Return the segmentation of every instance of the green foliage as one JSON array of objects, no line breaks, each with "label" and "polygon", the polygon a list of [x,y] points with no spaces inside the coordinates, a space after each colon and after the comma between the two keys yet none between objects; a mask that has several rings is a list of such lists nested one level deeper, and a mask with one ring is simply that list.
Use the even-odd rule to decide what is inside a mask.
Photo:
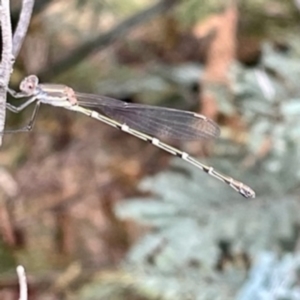
[{"label": "green foliage", "polygon": [[[300,182],[298,162],[300,153],[299,132],[300,123],[299,114],[300,106],[299,89],[297,83],[300,73],[299,56],[294,46],[286,52],[266,44],[263,48],[261,63],[258,67],[249,70],[237,64],[231,72],[233,97],[221,97],[221,93],[216,93],[219,97],[220,108],[224,114],[240,113],[249,127],[249,137],[247,145],[243,148],[228,141],[221,141],[215,152],[222,153],[219,157],[209,160],[208,164],[250,185],[257,193],[257,199],[249,201],[244,199],[222,183],[177,159],[174,160],[170,169],[143,180],[140,185],[140,190],[153,193],[149,198],[135,198],[116,206],[116,214],[123,219],[131,219],[152,229],[133,246],[124,264],[124,268],[138,278],[138,287],[164,299],[233,299],[247,277],[247,266],[238,257],[248,256],[254,258],[265,250],[281,249],[281,251],[292,251],[295,246],[295,238],[300,220],[298,199],[295,193]],[[220,261],[224,252],[223,243],[228,245],[231,262],[220,268]],[[270,140],[272,147],[262,156],[257,156],[266,140]],[[250,157],[252,162],[250,167],[245,166]]]},{"label": "green foliage", "polygon": [[292,49],[286,52],[275,51],[270,45],[265,45],[264,50],[264,54],[259,68],[248,71],[240,69],[236,71],[235,75],[237,80],[234,89],[239,110],[243,111],[245,118],[250,125],[250,133],[249,148],[252,153],[257,153],[264,140],[270,139],[272,144],[272,148],[260,166],[267,172],[280,177],[282,181],[280,187],[284,193],[299,184],[299,174],[297,163],[299,160],[299,119],[298,115],[300,107],[298,80],[300,73],[300,67],[299,58],[296,52]]},{"label": "green foliage", "polygon": [[140,8],[141,7],[143,7],[149,3],[150,2],[146,0],[140,1],[134,0],[126,1],[112,0],[108,1],[108,0],[103,1],[93,0],[85,1],[87,0],[77,0],[76,3],[78,9],[87,8],[91,9],[95,14],[104,13],[114,13],[120,16],[125,13],[126,14],[130,13],[130,12]]},{"label": "green foliage", "polygon": [[0,274],[2,274],[5,272],[10,271],[14,269],[16,265],[16,261],[11,249],[7,246],[0,240]]},{"label": "green foliage", "polygon": [[[218,99],[220,111],[226,115],[242,114],[244,123],[249,126],[247,142],[243,147],[228,140],[217,141],[215,157],[204,162],[223,172],[250,185],[257,192],[257,199],[247,201],[224,184],[212,178],[181,160],[174,159],[169,170],[161,172],[155,176],[144,178],[140,184],[141,191],[152,194],[147,198],[133,198],[123,202],[116,207],[116,214],[122,219],[131,219],[149,228],[149,232],[139,239],[129,252],[123,264],[123,270],[130,280],[130,288],[147,299],[227,299],[260,300],[264,294],[271,295],[276,299],[271,283],[282,281],[286,299],[293,299],[296,281],[283,281],[283,274],[297,271],[297,258],[290,255],[295,249],[300,220],[299,209],[299,200],[296,193],[299,183],[300,128],[299,119],[300,101],[297,80],[300,74],[299,52],[296,41],[292,40],[291,47],[284,51],[268,44],[264,46],[261,62],[258,67],[250,69],[237,64],[232,69],[232,94],[216,87],[214,91]],[[118,299],[112,296],[119,289],[105,290],[105,298]],[[248,278],[248,269],[250,260],[256,261]],[[271,142],[271,147],[261,151],[266,140]],[[288,253],[281,258],[277,255],[278,249],[282,253]],[[99,295],[92,287],[89,293]],[[264,253],[269,253],[264,261]]]},{"label": "green foliage", "polygon": [[183,2],[179,7],[177,11],[177,14],[178,18],[184,26],[188,26],[193,25],[201,19],[205,18],[206,17],[213,12],[218,12],[222,10],[225,6],[224,5],[224,1],[220,0],[215,0],[203,2],[196,0],[189,0],[187,1],[183,1]]},{"label": "green foliage", "polygon": [[280,256],[272,252],[263,252],[258,256],[254,265],[249,275],[250,275],[248,281],[242,289],[238,296],[238,300],[254,300],[263,298],[266,299],[282,299],[286,300],[299,299],[299,288],[298,283],[300,266],[299,261],[299,254],[287,254]]}]

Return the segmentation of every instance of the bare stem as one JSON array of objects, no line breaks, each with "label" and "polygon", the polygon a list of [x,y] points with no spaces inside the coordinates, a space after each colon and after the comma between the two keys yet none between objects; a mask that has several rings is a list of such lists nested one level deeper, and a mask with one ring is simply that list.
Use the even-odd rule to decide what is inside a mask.
[{"label": "bare stem", "polygon": [[20,265],[19,265],[16,270],[18,275],[19,282],[19,286],[20,292],[19,300],[27,300],[28,298],[28,292],[26,276],[24,267]]},{"label": "bare stem", "polygon": [[[15,59],[18,54],[27,31],[29,24],[34,4],[34,0],[23,0],[22,7],[18,24],[13,39],[12,38],[12,32],[10,12],[10,0],[2,0],[0,6],[0,12],[2,36],[2,58],[0,66],[0,132],[4,132],[6,109],[6,101],[7,89],[10,77],[10,75],[12,72]],[[0,137],[0,147],[2,143],[2,134]]]},{"label": "bare stem", "polygon": [[[10,14],[10,0],[1,0],[1,18],[2,40],[2,60],[0,66],[0,132],[3,132],[4,128],[5,121],[6,103],[6,91],[12,70],[12,66],[13,64],[14,58],[12,54],[12,32]],[[0,138],[0,146],[2,143],[2,135]]]},{"label": "bare stem", "polygon": [[34,4],[34,0],[23,0],[22,4],[22,8],[20,14],[19,20],[13,38],[13,54],[16,58],[19,52],[27,31],[30,21]]}]

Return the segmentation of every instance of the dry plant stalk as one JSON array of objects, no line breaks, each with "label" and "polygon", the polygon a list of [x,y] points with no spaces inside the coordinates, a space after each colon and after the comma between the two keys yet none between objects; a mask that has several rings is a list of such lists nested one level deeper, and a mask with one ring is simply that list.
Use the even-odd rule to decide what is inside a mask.
[{"label": "dry plant stalk", "polygon": [[236,31],[238,15],[238,11],[235,3],[233,2],[222,14],[211,17],[204,23],[200,24],[194,28],[194,35],[199,38],[200,38],[212,32],[214,33],[214,37],[209,48],[207,56],[207,62],[205,72],[201,81],[201,86],[203,86],[203,92],[201,96],[202,113],[210,118],[215,119],[218,112],[217,103],[215,97],[211,91],[211,87],[215,85],[222,85],[227,88],[228,84],[228,72],[230,67],[236,56]]},{"label": "dry plant stalk", "polygon": [[[13,70],[13,66],[15,59],[18,54],[26,34],[31,17],[34,3],[34,0],[23,0],[20,16],[14,36],[12,36],[12,32],[10,10],[10,0],[2,0],[0,4],[2,39],[2,53],[0,67],[0,147],[2,144],[2,137],[4,132],[6,111],[7,89],[11,74]],[[8,243],[12,246],[15,242],[13,223],[10,219],[10,214],[7,207],[4,205],[0,207],[0,215],[4,221],[0,229],[2,235],[7,238]]]},{"label": "dry plant stalk", "polygon": [[27,300],[28,298],[28,292],[27,281],[24,267],[20,265],[16,268],[16,269],[18,276],[19,281],[19,285],[20,293],[19,300]]},{"label": "dry plant stalk", "polygon": [[[13,70],[13,65],[16,58],[18,54],[28,29],[29,23],[31,18],[34,0],[23,0],[22,5],[20,16],[14,36],[12,38],[12,32],[10,12],[10,0],[2,0],[0,5],[1,13],[2,46],[2,52],[0,68],[0,132],[4,131],[5,122],[6,102],[6,97],[7,89],[11,74]],[[2,134],[0,137],[0,146],[2,143]]]}]

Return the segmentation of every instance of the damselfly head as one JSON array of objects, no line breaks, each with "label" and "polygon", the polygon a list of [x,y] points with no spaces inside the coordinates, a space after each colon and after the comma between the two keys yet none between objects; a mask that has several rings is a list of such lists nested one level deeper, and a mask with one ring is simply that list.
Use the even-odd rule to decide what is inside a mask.
[{"label": "damselfly head", "polygon": [[35,75],[31,75],[26,77],[21,81],[21,82],[19,87],[21,91],[25,93],[25,94],[29,96],[33,95],[36,90],[39,81],[37,76]]}]

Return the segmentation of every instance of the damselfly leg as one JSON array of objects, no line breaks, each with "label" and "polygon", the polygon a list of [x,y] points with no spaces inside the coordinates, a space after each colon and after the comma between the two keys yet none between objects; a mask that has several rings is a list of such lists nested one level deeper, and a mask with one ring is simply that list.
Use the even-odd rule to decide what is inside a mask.
[{"label": "damselfly leg", "polygon": [[[35,101],[37,101],[28,124],[20,128],[14,129],[6,129],[2,132],[0,132],[1,135],[6,134],[18,133],[23,132],[27,132],[31,131],[33,127],[39,110],[40,102],[38,101],[36,96],[32,96],[19,106],[15,106],[9,103],[6,103],[6,108],[12,112],[14,113],[18,113],[24,110],[24,109]],[[15,98],[20,99],[26,97],[28,95],[23,92],[18,93],[11,89],[8,89],[9,94]]]}]

